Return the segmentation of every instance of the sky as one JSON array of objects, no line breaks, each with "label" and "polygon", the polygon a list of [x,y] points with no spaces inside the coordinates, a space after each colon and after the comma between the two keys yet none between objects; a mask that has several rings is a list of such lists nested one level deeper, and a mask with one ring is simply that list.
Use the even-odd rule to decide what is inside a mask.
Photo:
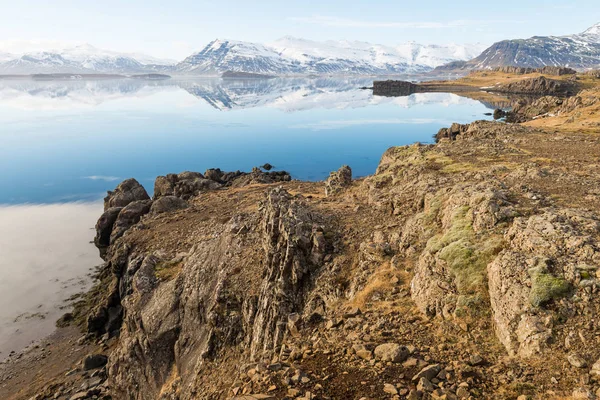
[{"label": "sky", "polygon": [[51,0],[0,0],[0,51],[16,53],[63,47],[67,44],[88,43],[100,48],[123,52],[143,53],[158,57],[180,60],[204,47],[207,43],[216,38],[267,43],[287,35],[315,40],[357,40],[389,45],[412,41],[428,44],[477,43],[491,44],[502,39],[525,38],[537,35],[562,35],[581,32],[600,21],[600,8],[596,0],[551,1],[527,0],[506,0],[491,3],[459,0],[448,1],[356,0],[259,0],[255,1],[239,0],[206,1],[198,0]]}]

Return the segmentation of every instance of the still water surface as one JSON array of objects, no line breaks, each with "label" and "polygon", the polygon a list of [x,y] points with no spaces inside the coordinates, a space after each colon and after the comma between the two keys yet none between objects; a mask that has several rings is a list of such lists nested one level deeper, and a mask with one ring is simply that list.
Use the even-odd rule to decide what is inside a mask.
[{"label": "still water surface", "polygon": [[482,103],[452,94],[419,94],[398,98],[374,97],[370,91],[358,89],[373,84],[369,79],[324,79],[225,80],[174,80],[151,82],[131,80],[109,81],[56,81],[0,80],[0,236],[0,304],[6,305],[0,313],[0,357],[51,331],[56,317],[62,313],[63,299],[88,286],[88,270],[99,262],[96,251],[89,242],[93,237],[93,226],[101,211],[101,197],[121,180],[133,176],[151,192],[156,175],[187,170],[202,171],[215,166],[225,170],[248,170],[267,161],[298,179],[321,180],[344,163],[351,166],[356,177],[374,173],[382,153],[390,146],[432,141],[432,136],[440,127],[487,118],[484,113],[491,111]]}]

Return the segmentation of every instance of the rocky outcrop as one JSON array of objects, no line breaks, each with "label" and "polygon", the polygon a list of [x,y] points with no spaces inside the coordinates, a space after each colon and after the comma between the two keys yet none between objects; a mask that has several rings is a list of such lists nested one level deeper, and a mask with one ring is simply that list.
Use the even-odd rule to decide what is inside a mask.
[{"label": "rocky outcrop", "polygon": [[[138,222],[141,216],[149,211],[151,201],[145,189],[134,179],[127,179],[119,184],[114,191],[109,191],[107,195],[104,199],[104,212],[98,220],[95,227],[96,233],[94,240],[95,245],[103,252],[105,248],[117,238],[121,236],[129,227]],[[124,213],[121,212],[126,209]]]},{"label": "rocky outcrop", "polygon": [[559,76],[568,75],[572,75],[577,73],[577,71],[571,68],[566,67],[552,66],[548,65],[540,68],[520,67],[514,66],[507,66],[497,67],[492,69],[493,72],[498,72],[510,74],[521,75],[536,73]]},{"label": "rocky outcrop", "polygon": [[461,124],[455,123],[449,128],[441,128],[435,136],[436,142],[444,141],[467,140],[473,140],[500,137],[505,134],[517,133],[527,133],[528,129],[524,127],[509,127],[504,123],[481,120],[483,121],[476,121],[469,124]]},{"label": "rocky outcrop", "polygon": [[142,185],[135,179],[131,178],[124,181],[119,184],[114,191],[109,191],[107,195],[104,199],[104,209],[106,212],[109,208],[118,207],[124,207],[132,202],[140,200],[149,200],[150,198]]},{"label": "rocky outcrop", "polygon": [[152,205],[152,200],[138,200],[130,203],[122,209],[120,211],[114,223],[110,237],[110,243],[114,242],[124,234],[127,230],[140,221],[141,217],[149,212]]},{"label": "rocky outcrop", "polygon": [[[229,351],[242,352],[247,360],[268,359],[279,352],[281,343],[288,331],[288,318],[292,315],[302,315],[316,274],[327,251],[324,231],[317,215],[311,212],[307,205],[281,189],[273,189],[268,193],[259,215],[234,217],[229,223],[210,228],[220,233],[211,239],[197,243],[183,260],[176,262],[160,258],[160,254],[140,254],[126,247],[111,248],[110,266],[118,280],[118,295],[125,314],[118,348],[110,359],[108,372],[116,392],[137,399],[152,399],[168,391],[166,385],[175,370],[180,381],[178,392],[180,398],[206,398],[211,389],[198,383],[203,371],[210,373],[213,364]],[[181,272],[166,280],[159,272],[173,267],[174,263],[181,263]],[[239,224],[261,227],[255,231],[240,231]],[[260,249],[259,258],[248,258],[248,249]]]},{"label": "rocky outcrop", "polygon": [[586,72],[585,74],[594,78],[599,79],[600,79],[600,70],[596,69],[597,70],[591,70]]},{"label": "rocky outcrop", "polygon": [[578,92],[578,88],[574,83],[558,80],[549,79],[541,75],[540,77],[524,79],[522,80],[505,84],[499,84],[487,89],[488,90],[493,92],[513,94],[534,95],[570,96],[575,94]]},{"label": "rocky outcrop", "polygon": [[157,214],[168,212],[184,209],[189,207],[189,203],[179,197],[173,196],[163,196],[165,197],[160,197],[156,200],[154,200],[150,209],[150,213]]},{"label": "rocky outcrop", "polygon": [[113,207],[104,211],[104,212],[98,220],[95,226],[96,231],[96,235],[94,241],[95,245],[99,248],[103,248],[109,246],[110,242],[110,239],[114,224],[119,214],[123,207]]},{"label": "rocky outcrop", "polygon": [[325,191],[326,197],[340,192],[345,188],[351,185],[352,181],[352,171],[350,167],[344,164],[338,171],[331,172],[329,177],[325,182]]},{"label": "rocky outcrop", "polygon": [[[594,274],[600,261],[600,253],[595,239],[600,231],[600,222],[593,215],[567,210],[557,212],[549,211],[526,218],[517,218],[506,236],[508,246],[488,267],[489,290],[495,328],[498,337],[511,355],[529,356],[541,353],[553,335],[553,326],[557,315],[565,312],[569,315],[569,304],[561,301],[562,297],[570,297],[576,292],[583,292],[579,296],[586,297],[584,288],[593,281],[584,281]],[[554,308],[550,311],[549,304],[558,305],[558,309]]]},{"label": "rocky outcrop", "polygon": [[206,170],[204,174],[196,172],[183,172],[179,174],[171,174],[157,177],[155,181],[154,200],[164,196],[174,196],[187,200],[203,192],[214,190],[224,187],[230,186],[239,187],[255,183],[270,183],[283,182],[291,180],[290,174],[285,171],[278,171],[266,172],[262,171],[258,168],[253,168],[251,172],[243,172],[239,171],[231,172],[225,172],[217,168]]},{"label": "rocky outcrop", "polygon": [[435,136],[436,143],[443,139],[455,140],[458,135],[467,131],[470,125],[471,124],[463,124],[453,123],[450,128],[441,128]]},{"label": "rocky outcrop", "polygon": [[[459,305],[468,303],[470,297],[484,290],[486,264],[495,256],[501,243],[494,229],[500,223],[510,220],[514,212],[499,184],[490,182],[472,186],[457,185],[446,195],[440,194],[430,200],[435,202],[435,206],[427,205],[425,220],[440,221],[440,229],[433,228],[437,233],[430,238],[418,259],[411,285],[411,295],[417,306],[426,315],[452,319],[457,312],[464,312]],[[409,230],[420,229],[418,225],[409,224],[403,235],[416,236]]]},{"label": "rocky outcrop", "polygon": [[407,96],[417,92],[419,86],[410,82],[397,80],[388,80],[386,81],[373,81],[373,94],[379,96]]}]

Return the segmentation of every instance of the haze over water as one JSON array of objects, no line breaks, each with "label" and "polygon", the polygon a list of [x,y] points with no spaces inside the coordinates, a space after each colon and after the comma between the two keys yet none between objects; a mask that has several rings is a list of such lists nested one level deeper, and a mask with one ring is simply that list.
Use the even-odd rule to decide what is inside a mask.
[{"label": "haze over water", "polygon": [[344,164],[351,165],[355,177],[374,173],[382,153],[389,147],[417,142],[429,143],[440,127],[486,118],[490,109],[480,102],[450,94],[420,94],[399,98],[374,97],[371,91],[358,88],[372,85],[372,79],[320,79],[224,80],[219,79],[151,81],[126,80],[112,81],[62,81],[0,80],[0,188],[0,224],[3,232],[0,240],[3,256],[0,260],[0,304],[14,304],[0,314],[0,358],[51,332],[67,297],[89,286],[89,269],[101,262],[91,242],[94,235],[93,226],[102,209],[101,198],[124,178],[135,177],[152,194],[155,176],[189,170],[202,172],[208,168],[218,167],[224,170],[247,170],[267,162],[291,173],[294,179],[321,180]]}]

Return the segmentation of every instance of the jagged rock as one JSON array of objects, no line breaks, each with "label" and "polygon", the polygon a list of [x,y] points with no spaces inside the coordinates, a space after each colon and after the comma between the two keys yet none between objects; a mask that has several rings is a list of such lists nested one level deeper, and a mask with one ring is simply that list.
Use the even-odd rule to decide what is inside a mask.
[{"label": "jagged rock", "polygon": [[95,227],[96,231],[96,237],[94,238],[94,242],[97,247],[105,247],[109,246],[110,242],[110,238],[113,228],[115,222],[117,218],[123,207],[112,207],[105,211],[98,220]]},{"label": "jagged rock", "polygon": [[353,318],[361,314],[362,313],[359,307],[352,307],[348,309],[343,315],[344,318]]},{"label": "jagged rock", "polygon": [[506,117],[507,114],[506,111],[505,111],[501,109],[495,109],[493,113],[493,119],[496,120]]},{"label": "jagged rock", "polygon": [[83,361],[83,368],[86,372],[87,371],[100,368],[106,365],[108,361],[108,357],[106,355],[100,354],[95,354],[93,355],[87,356]]},{"label": "jagged rock", "polygon": [[427,366],[420,370],[417,374],[413,376],[412,381],[414,382],[418,381],[422,378],[425,378],[430,381],[431,380],[437,376],[441,369],[441,366],[438,364],[433,364]]},{"label": "jagged rock", "polygon": [[569,96],[576,94],[578,90],[575,84],[564,81],[549,79],[541,75],[540,77],[524,79],[519,81],[503,84],[495,85],[491,90],[495,92],[516,94],[535,95]]},{"label": "jagged rock", "polygon": [[149,212],[152,204],[152,200],[142,200],[138,201],[134,201],[123,208],[119,213],[114,223],[112,232],[110,238],[110,243],[112,243],[123,235],[127,230],[140,221],[141,217]]},{"label": "jagged rock", "polygon": [[432,392],[434,388],[433,384],[425,377],[421,377],[417,385],[417,390],[425,392]]},{"label": "jagged rock", "polygon": [[104,199],[104,211],[114,207],[124,207],[135,201],[148,200],[150,199],[145,189],[141,186],[137,180],[132,178],[124,181],[119,184],[114,191],[109,191],[107,195]]},{"label": "jagged rock", "polygon": [[[119,288],[121,303],[125,311],[119,346],[111,357],[108,370],[117,394],[143,390],[147,398],[155,398],[174,363],[181,370],[196,369],[198,362],[213,360],[233,345],[245,348],[249,359],[269,358],[278,353],[283,339],[287,335],[289,315],[303,315],[303,309],[313,273],[320,267],[326,251],[322,226],[317,223],[318,215],[310,210],[304,202],[295,198],[282,189],[276,188],[269,192],[254,223],[258,227],[242,236],[228,228],[229,222],[223,223],[218,235],[212,239],[197,243],[187,256],[179,274],[173,279],[162,282],[156,277],[156,271],[162,268],[160,259],[153,260],[125,252],[119,256],[120,247],[113,249],[113,268],[120,271]],[[248,248],[262,248],[259,262],[246,267],[247,278],[234,286],[230,283],[236,269],[247,264]],[[140,360],[141,354],[151,354],[154,361],[150,369]],[[193,389],[192,381],[198,374],[184,376],[182,387]],[[205,373],[215,373],[209,366]]]},{"label": "jagged rock", "polygon": [[386,383],[385,385],[384,383],[383,391],[386,393],[393,395],[397,395],[398,393],[398,392],[395,386],[391,384]]},{"label": "jagged rock", "polygon": [[151,213],[156,214],[174,211],[184,209],[189,207],[189,204],[184,200],[178,197],[172,196],[163,196],[153,201],[150,211]]},{"label": "jagged rock", "polygon": [[546,66],[539,68],[524,67],[510,66],[502,66],[491,69],[491,71],[504,73],[509,74],[523,75],[528,74],[536,73],[559,76],[576,74],[578,72],[571,68],[566,67],[552,66]]},{"label": "jagged rock", "polygon": [[576,353],[572,353],[568,355],[567,359],[569,363],[573,366],[577,368],[584,368],[588,365],[586,360],[582,357]]},{"label": "jagged rock", "polygon": [[510,354],[526,357],[543,351],[552,334],[552,313],[543,306],[548,303],[568,296],[574,286],[577,271],[566,269],[567,266],[593,264],[600,256],[592,243],[592,238],[599,230],[599,222],[582,213],[565,210],[560,212],[549,211],[526,218],[517,218],[505,236],[510,247],[500,253],[493,262],[488,265],[488,283],[495,329],[498,337]]},{"label": "jagged rock", "polygon": [[397,363],[405,361],[409,357],[409,352],[407,348],[399,345],[395,343],[388,343],[377,346],[374,351],[376,359],[383,361],[389,361]]},{"label": "jagged rock", "polygon": [[377,96],[407,96],[411,94],[416,93],[419,89],[418,85],[414,84],[410,82],[397,80],[388,80],[384,81],[373,81],[373,94]]},{"label": "jagged rock", "polygon": [[224,174],[225,173],[218,168],[213,168],[211,169],[207,169],[204,174],[205,178],[213,181],[221,183],[221,180]]},{"label": "jagged rock", "polygon": [[331,172],[329,177],[325,183],[326,188],[325,189],[326,196],[329,196],[338,193],[347,187],[351,185],[352,179],[352,171],[350,167],[344,164],[338,171]]},{"label": "jagged rock", "polygon": [[469,357],[469,364],[473,366],[477,366],[482,364],[484,363],[484,359],[479,355],[478,354],[474,354]]},{"label": "jagged rock", "polygon": [[370,360],[373,358],[373,354],[371,350],[367,349],[364,345],[360,344],[354,344],[352,348],[355,354],[360,358],[366,360]]}]

